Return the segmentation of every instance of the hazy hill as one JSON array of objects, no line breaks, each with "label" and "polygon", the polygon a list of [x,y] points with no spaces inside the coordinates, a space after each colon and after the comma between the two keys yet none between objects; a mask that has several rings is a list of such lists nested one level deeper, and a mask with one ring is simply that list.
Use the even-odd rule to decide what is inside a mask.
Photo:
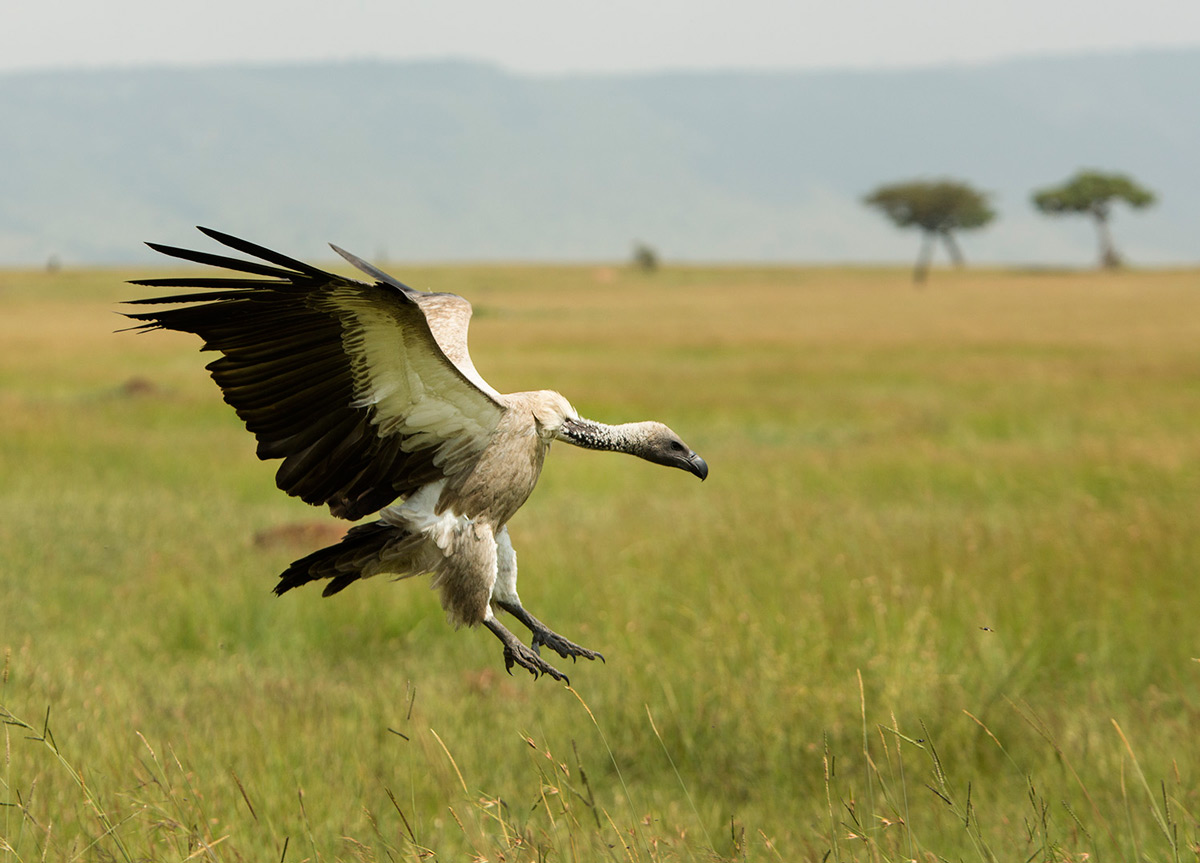
[{"label": "hazy hill", "polygon": [[1033,212],[1027,201],[1032,187],[1059,181],[1081,166],[1127,171],[1160,194],[1160,206],[1140,214],[1116,214],[1117,245],[1135,262],[1160,263],[1200,259],[1200,100],[1200,50],[1014,61],[990,65],[870,72],[721,72],[531,78],[472,63],[371,63],[62,72],[0,75],[0,263],[99,262],[144,259],[139,241],[195,242],[190,226],[207,223],[313,258],[330,239],[361,254],[402,259],[489,258],[623,259],[636,238],[652,244],[668,259],[909,260],[917,238],[896,231],[857,202],[875,184],[922,175],[953,175],[992,191],[1001,220],[964,240],[969,260],[1084,264],[1095,254],[1092,228],[1082,219],[1049,220]]}]

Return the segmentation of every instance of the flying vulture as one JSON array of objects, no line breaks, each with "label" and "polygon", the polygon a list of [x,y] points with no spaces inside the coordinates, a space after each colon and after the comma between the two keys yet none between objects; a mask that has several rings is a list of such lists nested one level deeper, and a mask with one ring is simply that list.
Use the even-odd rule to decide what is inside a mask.
[{"label": "flying vulture", "polygon": [[[357,580],[381,574],[399,578],[429,573],[452,625],[485,626],[502,642],[505,664],[566,681],[566,676],[542,659],[539,648],[544,645],[565,659],[604,657],[555,633],[525,609],[517,593],[517,561],[506,524],[533,491],[551,442],[558,440],[584,448],[622,452],[706,478],[708,465],[670,429],[657,421],[610,425],[580,417],[564,397],[553,390],[500,394],[478,374],[466,347],[471,304],[457,295],[416,290],[335,245],[331,248],[374,281],[353,281],[224,233],[201,227],[207,236],[258,261],[148,243],[165,255],[237,272],[228,277],[191,276],[135,280],[134,285],[200,291],[131,302],[172,305],[168,309],[129,314],[141,330],[166,329],[198,334],[205,349],[222,354],[206,368],[256,440],[259,459],[283,459],[275,478],[280,489],[313,505],[328,505],[333,515],[353,521],[377,512],[377,519],[351,528],[341,541],[296,560],[280,575],[276,595],[312,581],[326,581],[323,596],[335,594]],[[531,646],[524,645],[496,616],[505,611],[532,632]]]}]

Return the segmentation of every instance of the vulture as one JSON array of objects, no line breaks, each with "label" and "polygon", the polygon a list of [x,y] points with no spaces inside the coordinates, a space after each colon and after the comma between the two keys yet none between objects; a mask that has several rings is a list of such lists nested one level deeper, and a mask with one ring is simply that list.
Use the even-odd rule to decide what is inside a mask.
[{"label": "vulture", "polygon": [[[708,464],[664,424],[652,421],[610,425],[580,417],[565,397],[554,391],[499,393],[478,374],[467,349],[471,304],[457,295],[416,290],[335,245],[332,249],[372,279],[364,282],[331,273],[213,229],[199,228],[206,236],[257,261],[151,243],[157,253],[234,272],[223,276],[194,275],[136,280],[130,284],[191,291],[130,302],[169,308],[128,314],[137,330],[163,329],[197,334],[204,350],[221,354],[206,369],[257,442],[257,455],[262,460],[282,459],[275,478],[280,489],[315,506],[327,505],[333,515],[353,522],[375,513],[376,519],[351,527],[340,541],[294,561],[279,577],[276,595],[317,580],[325,583],[323,596],[334,595],[356,581],[378,575],[400,578],[429,573],[450,624],[487,627],[501,642],[507,672],[515,665],[569,684],[567,677],[540,656],[543,645],[565,659],[604,657],[557,634],[526,610],[517,593],[517,561],[507,524],[533,491],[550,445],[557,440],[587,449],[623,452],[706,479]],[[498,618],[503,611],[532,632],[527,647]]]}]

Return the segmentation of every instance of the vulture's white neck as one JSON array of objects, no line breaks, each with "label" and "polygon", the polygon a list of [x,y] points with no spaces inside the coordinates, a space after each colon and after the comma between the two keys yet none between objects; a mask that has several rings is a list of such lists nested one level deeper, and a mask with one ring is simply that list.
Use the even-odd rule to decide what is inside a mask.
[{"label": "vulture's white neck", "polygon": [[611,425],[579,417],[569,417],[558,430],[558,438],[579,447],[589,449],[620,452],[637,455],[642,451],[662,426],[654,422],[640,422]]}]

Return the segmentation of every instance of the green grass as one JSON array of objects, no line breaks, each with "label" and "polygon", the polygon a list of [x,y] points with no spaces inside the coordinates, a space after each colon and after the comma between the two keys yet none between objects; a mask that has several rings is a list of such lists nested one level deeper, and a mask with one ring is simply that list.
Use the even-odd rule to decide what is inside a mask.
[{"label": "green grass", "polygon": [[575,689],[505,673],[494,637],[448,626],[425,582],[367,582],[325,601],[315,589],[272,597],[275,574],[322,540],[254,542],[278,526],[333,520],[283,494],[205,372],[194,338],[118,333],[113,301],[139,295],[120,281],[149,272],[0,272],[0,638],[5,745],[0,779],[0,862],[15,860],[702,860],[1189,860],[1200,854],[1200,619],[1196,579],[1200,545],[1200,272],[939,273],[920,291],[899,268],[667,268],[652,276],[606,267],[396,267],[413,284],[461,292],[474,301],[473,359],[498,389],[559,388],[585,414],[610,421],[656,417],[669,423],[710,462],[708,482],[617,456],[555,447],[537,493],[512,523],[526,604],[559,631],[605,653],[607,664],[567,665]]}]

